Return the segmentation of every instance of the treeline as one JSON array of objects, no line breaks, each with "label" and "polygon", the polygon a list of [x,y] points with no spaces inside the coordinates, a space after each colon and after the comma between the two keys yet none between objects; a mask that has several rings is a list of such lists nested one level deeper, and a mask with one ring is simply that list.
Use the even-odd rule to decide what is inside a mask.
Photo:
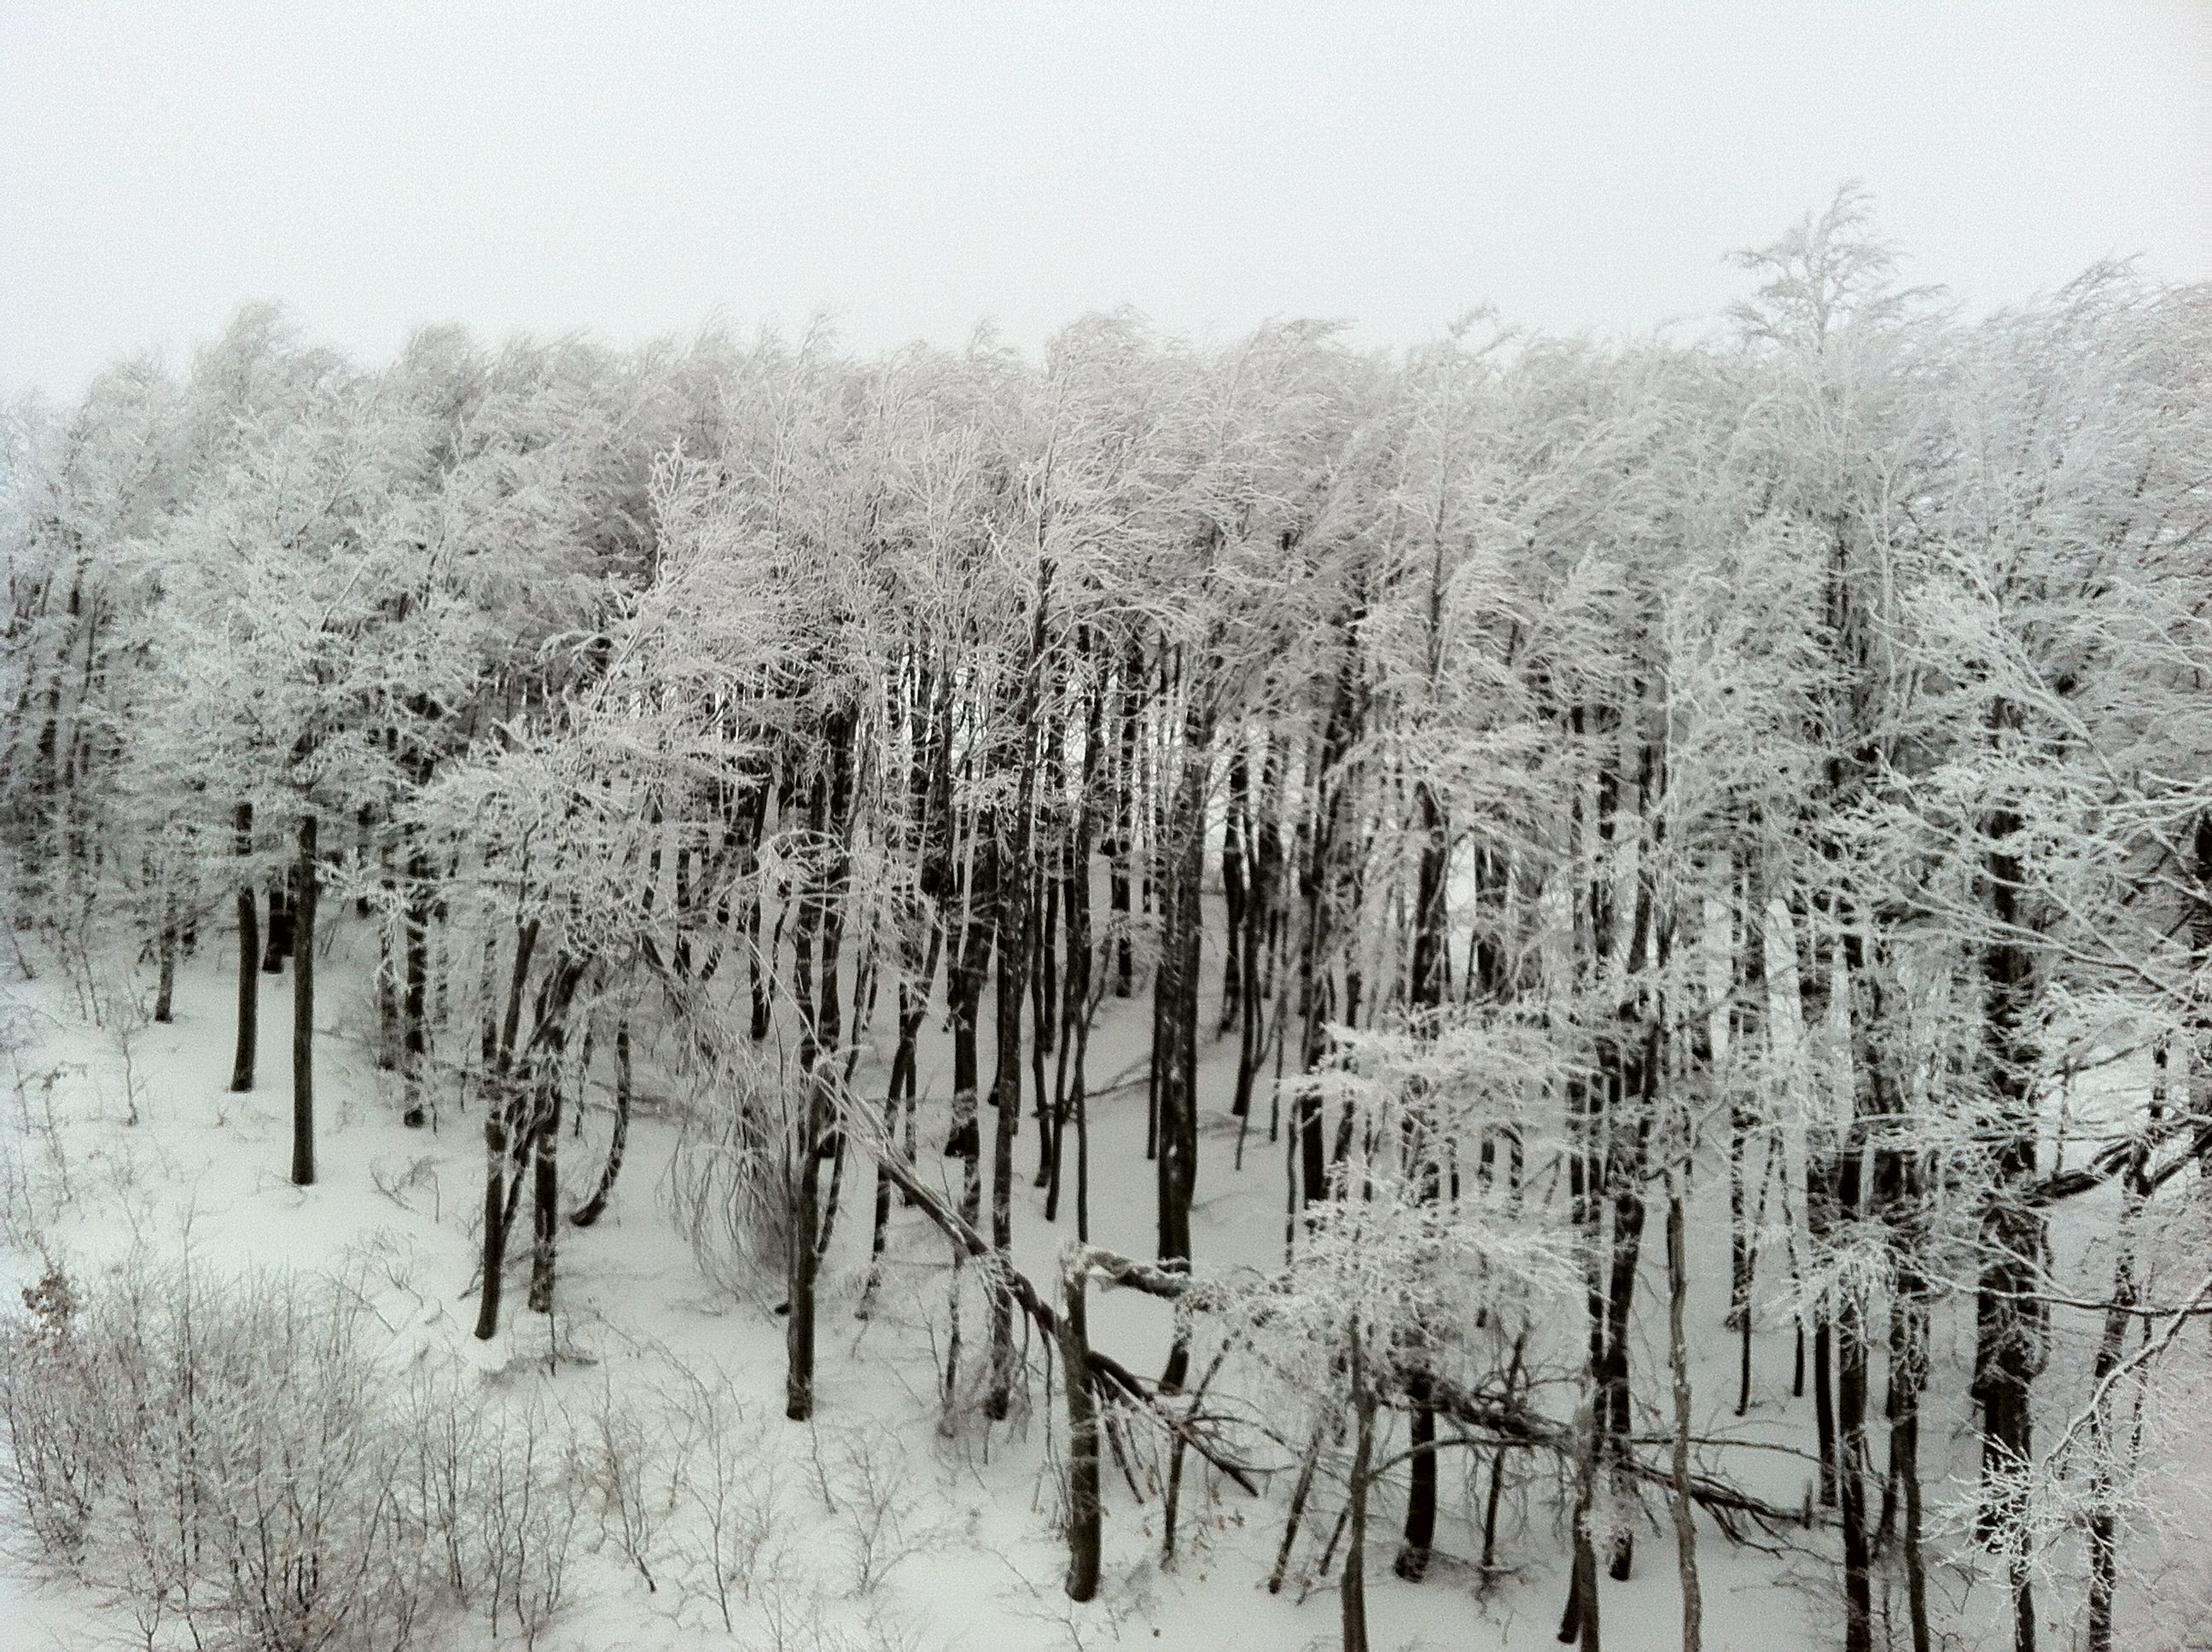
[{"label": "treeline", "polygon": [[[301,344],[272,312],[249,311],[179,379],[138,361],[9,427],[4,760],[0,799],[19,926],[135,937],[167,1019],[178,960],[235,911],[238,1090],[262,1078],[256,972],[294,969],[294,1181],[315,1179],[312,960],[321,914],[352,902],[379,937],[374,1025],[411,1125],[466,1105],[485,1142],[478,1334],[497,1332],[507,1255],[526,1256],[528,1308],[553,1304],[562,1225],[595,1221],[617,1180],[640,1051],[717,1080],[686,1220],[740,1232],[787,1298],[789,1417],[812,1413],[818,1273],[837,1219],[871,1226],[866,1312],[902,1202],[927,1215],[986,1313],[963,1328],[956,1278],[942,1394],[1001,1419],[1029,1382],[1027,1327],[1067,1357],[1069,1593],[1097,1586],[1101,1436],[1138,1418],[1228,1474],[1294,1470],[1278,1586],[1325,1483],[1339,1489],[1345,1645],[1362,1647],[1370,1492],[1392,1499],[1400,1576],[1422,1578],[1448,1506],[1487,1575],[1508,1570],[1501,1501],[1536,1497],[1572,1550],[1562,1639],[1600,1646],[1600,1574],[1627,1578],[1646,1505],[1667,1511],[1694,1646],[1699,1527],[1803,1544],[1831,1570],[1844,1646],[1943,1641],[1931,1551],[1993,1556],[2019,1652],[2063,1624],[2113,1646],[2143,1420],[2212,1286],[2187,1250],[2212,1151],[2212,497],[2204,471],[2212,295],[2105,269],[2030,307],[1969,322],[1905,288],[1850,193],[1746,261],[1759,287],[1709,339],[1531,337],[1477,317],[1404,354],[1362,354],[1312,324],[1200,349],[1118,314],[1076,323],[1033,360],[990,343],[856,359],[822,336],[617,351],[424,331],[378,372]],[[1143,1264],[1090,1248],[1091,1033],[1114,999],[1146,1005],[1157,1254]],[[1732,1408],[1809,1418],[1811,1504],[1753,1494],[1741,1453],[1703,1432],[1692,1293],[1727,1315]],[[1191,1223],[1205,1110],[1234,1118],[1232,1163],[1285,1176],[1279,1269],[1210,1269]],[[1177,1339],[1157,1382],[1088,1345],[1082,1296],[1095,1275],[1177,1298]],[[1937,1531],[1922,1454],[1969,1405],[1981,1467],[1968,1529]],[[612,1075],[611,1151],[562,1208],[562,1126],[589,1072]],[[1072,1242],[1064,1278],[1032,1282],[1011,1261],[1018,1176]],[[1286,1379],[1266,1427],[1225,1400],[1223,1361]],[[951,1092],[923,1094],[921,1042],[933,1017],[950,1027]],[[1795,1342],[1788,1391],[1754,1383],[1755,1329]],[[1691,1209],[1725,1217],[1726,1245],[1692,1244]],[[1446,1453],[1472,1454],[1463,1495],[1440,1484]]]}]

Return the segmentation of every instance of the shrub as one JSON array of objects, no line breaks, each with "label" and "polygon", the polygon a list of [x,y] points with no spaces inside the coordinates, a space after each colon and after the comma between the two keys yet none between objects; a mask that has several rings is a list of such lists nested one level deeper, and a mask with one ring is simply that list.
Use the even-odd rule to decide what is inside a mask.
[{"label": "shrub", "polygon": [[569,1424],[533,1394],[515,1404],[427,1375],[395,1384],[378,1322],[354,1279],[258,1273],[226,1280],[189,1264],[161,1268],[139,1262],[82,1293],[56,1268],[0,1324],[0,1420],[8,1432],[0,1486],[44,1562],[129,1610],[149,1647],[177,1628],[195,1645],[270,1652],[398,1652],[416,1642],[434,1616],[469,1605],[533,1641],[561,1605],[581,1491]]}]

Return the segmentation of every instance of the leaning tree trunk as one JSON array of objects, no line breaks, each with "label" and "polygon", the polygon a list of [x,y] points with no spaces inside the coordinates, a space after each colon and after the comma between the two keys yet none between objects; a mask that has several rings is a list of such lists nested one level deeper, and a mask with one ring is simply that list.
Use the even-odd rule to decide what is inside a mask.
[{"label": "leaning tree trunk", "polygon": [[570,1217],[573,1225],[587,1228],[596,1224],[605,1209],[623,1162],[633,1100],[633,1083],[630,1023],[626,1014],[617,1020],[615,1038],[615,1110],[607,1155],[601,1176],[588,1200]]}]

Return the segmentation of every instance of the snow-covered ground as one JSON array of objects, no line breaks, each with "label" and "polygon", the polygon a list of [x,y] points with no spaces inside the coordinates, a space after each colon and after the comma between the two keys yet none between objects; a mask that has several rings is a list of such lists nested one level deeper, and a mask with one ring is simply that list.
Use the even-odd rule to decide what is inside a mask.
[{"label": "snow-covered ground", "polygon": [[[890,1272],[874,1315],[854,1315],[867,1233],[868,1167],[850,1166],[821,1309],[816,1421],[783,1420],[784,1339],[775,1280],[737,1295],[710,1282],[670,1221],[665,1190],[677,1133],[646,1081],[630,1155],[605,1220],[562,1234],[559,1306],[552,1320],[522,1310],[518,1285],[495,1342],[471,1340],[474,1212],[483,1184],[479,1114],[446,1104],[435,1131],[402,1127],[394,1079],[368,1059],[363,932],[349,919],[332,926],[317,1047],[321,1179],[307,1191],[288,1182],[289,977],[262,976],[264,1056],[255,1093],[227,1094],[234,987],[223,935],[210,932],[179,981],[174,1024],[94,1028],[60,970],[5,983],[9,1248],[0,1261],[9,1302],[44,1268],[30,1234],[76,1278],[92,1280],[140,1254],[213,1268],[354,1270],[389,1332],[394,1370],[452,1368],[489,1400],[532,1389],[581,1415],[601,1393],[645,1396],[693,1374],[726,1373],[773,1530],[732,1637],[711,1600],[665,1575],[653,1590],[614,1552],[580,1538],[565,1604],[538,1644],[557,1651],[724,1647],[1006,1649],[1131,1645],[1202,1652],[1335,1645],[1335,1584],[1267,1594],[1291,1476],[1276,1475],[1258,1500],[1191,1465],[1172,1569],[1160,1563],[1158,1485],[1139,1502],[1108,1464],[1105,1590],[1085,1606],[1066,1600],[1056,1520],[1060,1430],[1033,1376],[1028,1409],[992,1428],[975,1412],[948,1438],[934,1390],[945,1329],[946,1248],[918,1212],[894,1209]],[[1448,1516],[1466,1461],[1447,1460],[1439,1563],[1418,1587],[1389,1576],[1396,1496],[1382,1497],[1368,1575],[1374,1646],[1486,1649],[1552,1644],[1564,1591],[1565,1546],[1549,1497],[1534,1497],[1507,1546],[1514,1572],[1486,1592],[1469,1564],[1472,1534]],[[1195,1248],[1200,1272],[1268,1260],[1281,1246],[1285,1167],[1259,1117],[1238,1171],[1225,1102],[1235,1050],[1224,1041],[1206,1051]],[[1109,1002],[1093,1046],[1093,1241],[1144,1256],[1152,1245],[1152,1168],[1142,1156],[1144,1007]],[[1811,1565],[1729,1546],[1708,1525],[1700,1543],[1708,1649],[1763,1652],[1827,1643],[1832,1582]],[[1692,1297],[1700,1428],[1781,1446],[1799,1439],[1775,1414],[1790,1378],[1787,1320],[1757,1339],[1759,1405],[1734,1418],[1734,1339],[1720,1330],[1721,1301]],[[91,1645],[131,1632],[127,1619],[17,1567],[0,1576],[0,1649]],[[1603,1587],[1607,1645],[1641,1652],[1680,1644],[1672,1534],[1655,1526],[1643,1536],[1635,1577]],[[1170,1322],[1159,1303],[1124,1291],[1097,1294],[1091,1339],[1137,1370],[1158,1370]],[[1073,1221],[1048,1224],[1025,1174],[1017,1185],[1016,1265],[1046,1279]],[[1786,1452],[1743,1451],[1730,1467],[1759,1493],[1793,1507],[1806,1494],[1806,1464]],[[601,1108],[563,1151],[571,1186],[597,1175],[606,1124]],[[1930,1483],[1971,1460],[1948,1418],[1930,1428]],[[1726,1281],[1724,1219],[1699,1220],[1692,1242],[1716,1253],[1691,1278]],[[942,1107],[949,1054],[938,1031],[924,1047],[923,1091]],[[1661,1392],[1664,1345],[1645,1336],[1638,1385]],[[957,1176],[926,1139],[943,1114],[925,1108],[926,1174]],[[489,1629],[466,1619],[434,1644],[475,1646]],[[875,1515],[874,1576],[860,1578]],[[1020,1162],[1034,1164],[1033,1127],[1024,1126]]]}]

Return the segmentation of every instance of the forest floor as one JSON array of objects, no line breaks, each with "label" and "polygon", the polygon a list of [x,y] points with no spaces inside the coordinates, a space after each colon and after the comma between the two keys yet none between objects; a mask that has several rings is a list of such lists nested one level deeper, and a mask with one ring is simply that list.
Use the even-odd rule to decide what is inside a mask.
[{"label": "forest floor", "polygon": [[[976,1409],[945,1434],[936,1388],[946,1328],[947,1251],[919,1211],[894,1207],[888,1277],[873,1315],[856,1319],[872,1169],[853,1163],[823,1285],[816,1421],[786,1423],[781,1280],[702,1268],[670,1217],[669,1169],[678,1133],[644,1072],[629,1160],[605,1218],[588,1231],[563,1227],[555,1315],[523,1309],[518,1266],[499,1338],[473,1341],[476,1212],[483,1175],[479,1114],[446,1104],[434,1130],[403,1127],[396,1079],[370,1057],[368,927],[349,916],[328,926],[317,1059],[320,1179],[310,1190],[288,1182],[290,979],[263,975],[260,1082],[251,1095],[227,1093],[235,987],[226,935],[209,932],[179,976],[173,1025],[112,1013],[93,1025],[82,982],[52,966],[1,985],[8,1218],[0,1279],[8,1303],[54,1258],[81,1279],[125,1266],[133,1254],[212,1268],[349,1270],[369,1284],[396,1368],[449,1367],[488,1392],[536,1385],[563,1406],[720,1371],[740,1406],[775,1528],[761,1577],[729,1631],[697,1589],[646,1584],[615,1555],[580,1540],[564,1605],[536,1644],[554,1652],[742,1647],[947,1649],[1153,1647],[1166,1652],[1285,1652],[1338,1643],[1336,1582],[1267,1592],[1292,1475],[1272,1474],[1255,1499],[1194,1463],[1183,1491],[1177,1558],[1162,1564],[1157,1485],[1139,1503],[1109,1461],[1103,1592],[1081,1607],[1065,1600],[1057,1525],[1060,1426],[1036,1377],[1011,1422],[987,1427]],[[1567,1553],[1549,1489],[1514,1498],[1507,1539],[1513,1574],[1482,1588],[1459,1493],[1477,1465],[1465,1452],[1446,1463],[1438,1564],[1418,1587],[1390,1576],[1398,1494],[1382,1496],[1368,1566],[1372,1644],[1378,1649],[1530,1649],[1553,1644]],[[1264,1092],[1240,1170],[1226,1103],[1236,1056],[1232,1039],[1206,1048],[1194,1248],[1200,1272],[1279,1258],[1286,1166],[1267,1139]],[[1145,1005],[1107,1000],[1092,1044],[1092,1240],[1144,1257],[1152,1248],[1152,1167],[1143,1156]],[[1706,1638],[1712,1652],[1779,1652],[1826,1643],[1830,1584],[1810,1562],[1735,1547],[1700,1523]],[[1757,1339],[1760,1403],[1733,1418],[1735,1345],[1707,1281],[1727,1279],[1724,1200],[1692,1230],[1716,1263],[1692,1268],[1700,1425],[1750,1441],[1796,1444],[1796,1427],[1776,1416],[1790,1382],[1787,1318]],[[27,1652],[131,1639],[127,1619],[20,1565],[0,1576],[0,1649]],[[1602,1589],[1607,1646],[1650,1652],[1680,1643],[1673,1535],[1656,1522],[1644,1531],[1633,1579]],[[1139,1372],[1159,1368],[1170,1324],[1161,1304],[1130,1292],[1096,1293],[1091,1340]],[[1048,1224],[1026,1173],[1018,1181],[1014,1260],[1033,1279],[1051,1280],[1071,1219]],[[1746,1452],[1730,1468],[1791,1507],[1806,1494],[1806,1465],[1784,1452]],[[597,1176],[608,1123],[598,1104],[562,1157],[572,1191]],[[943,1114],[925,1100],[923,1172],[957,1184],[957,1161],[939,1157]],[[950,1060],[939,1027],[923,1048],[922,1093],[941,1109]],[[1663,1345],[1648,1339],[1640,1382],[1663,1395]],[[474,1619],[433,1639],[457,1648],[493,1643]],[[1024,1120],[1019,1163],[1035,1167],[1035,1125]]]}]

